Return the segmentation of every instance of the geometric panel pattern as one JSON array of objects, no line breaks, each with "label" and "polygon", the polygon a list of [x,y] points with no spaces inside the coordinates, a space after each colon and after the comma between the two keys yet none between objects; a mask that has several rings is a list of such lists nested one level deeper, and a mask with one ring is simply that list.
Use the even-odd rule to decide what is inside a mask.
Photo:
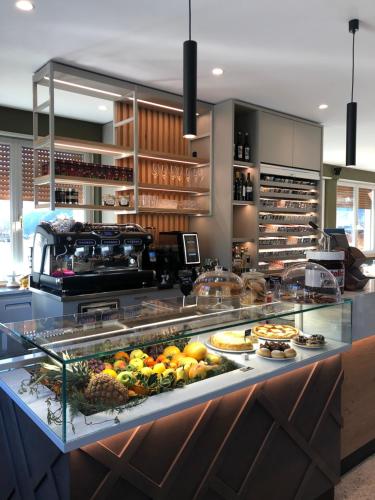
[{"label": "geometric panel pattern", "polygon": [[192,500],[233,500],[237,499],[272,500],[312,500],[323,494],[340,481],[340,433],[342,425],[340,410],[341,388],[343,377],[340,355],[295,371],[149,423],[74,451],[70,455],[72,499],[106,500],[119,498],[129,500],[165,499]]},{"label": "geometric panel pattern", "polygon": [[62,454],[54,444],[4,392],[0,389],[0,500],[67,500],[71,498],[70,487],[69,462],[69,456]]}]

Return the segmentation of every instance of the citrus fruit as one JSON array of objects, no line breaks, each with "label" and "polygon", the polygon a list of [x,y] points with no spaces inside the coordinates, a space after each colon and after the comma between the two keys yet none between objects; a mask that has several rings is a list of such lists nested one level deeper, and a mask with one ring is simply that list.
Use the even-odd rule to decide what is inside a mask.
[{"label": "citrus fruit", "polygon": [[153,369],[149,367],[143,367],[140,371],[142,374],[148,377],[153,374]]},{"label": "citrus fruit", "polygon": [[139,358],[134,358],[130,360],[128,367],[129,367],[135,370],[140,370],[144,365],[143,360]]},{"label": "citrus fruit", "polygon": [[114,355],[114,359],[117,361],[118,360],[122,360],[129,361],[129,354],[123,351],[119,351]]},{"label": "citrus fruit", "polygon": [[106,368],[107,369],[105,369],[100,373],[105,374],[106,374],[114,378],[117,378],[117,374],[115,370]]},{"label": "citrus fruit", "polygon": [[197,341],[189,343],[185,346],[184,350],[184,354],[189,357],[191,357],[199,361],[205,358],[207,354],[207,349],[203,343]]},{"label": "citrus fruit", "polygon": [[180,349],[176,346],[167,346],[163,351],[163,355],[167,357],[172,357],[177,354],[180,353]]},{"label": "citrus fruit", "polygon": [[166,368],[164,364],[165,363],[159,362],[161,363],[156,363],[153,368],[153,372],[156,373],[160,374],[164,372]]}]

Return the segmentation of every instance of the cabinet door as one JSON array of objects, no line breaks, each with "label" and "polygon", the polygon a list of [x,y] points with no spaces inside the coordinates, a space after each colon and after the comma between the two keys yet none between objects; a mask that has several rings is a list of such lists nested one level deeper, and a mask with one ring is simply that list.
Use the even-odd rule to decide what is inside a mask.
[{"label": "cabinet door", "polygon": [[260,161],[263,163],[267,163],[276,165],[289,166],[293,166],[293,145],[294,121],[271,113],[263,112],[262,111],[260,119]]},{"label": "cabinet door", "polygon": [[321,127],[299,122],[294,122],[294,138],[293,161],[293,166],[295,167],[313,170],[320,171],[321,167],[322,130]]},{"label": "cabinet door", "polygon": [[31,320],[32,316],[32,297],[30,293],[28,298],[21,298],[16,297],[6,298],[4,297],[0,302],[0,323],[16,322],[28,320]]}]

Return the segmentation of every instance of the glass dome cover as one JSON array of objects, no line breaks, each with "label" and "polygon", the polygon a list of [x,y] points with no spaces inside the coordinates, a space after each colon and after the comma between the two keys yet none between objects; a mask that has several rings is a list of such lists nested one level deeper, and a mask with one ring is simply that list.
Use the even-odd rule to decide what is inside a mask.
[{"label": "glass dome cover", "polygon": [[229,271],[225,271],[220,267],[217,266],[214,271],[210,271],[203,273],[198,277],[193,286],[193,293],[197,298],[197,305],[210,309],[225,309],[233,307],[238,307],[240,304],[240,298],[244,292],[244,287],[243,280],[237,275]]},{"label": "glass dome cover", "polygon": [[336,303],[341,301],[341,294],[339,286],[335,277],[331,272],[321,265],[314,262],[304,262],[293,265],[286,269],[282,275],[278,298],[283,301],[306,304],[313,304]]}]

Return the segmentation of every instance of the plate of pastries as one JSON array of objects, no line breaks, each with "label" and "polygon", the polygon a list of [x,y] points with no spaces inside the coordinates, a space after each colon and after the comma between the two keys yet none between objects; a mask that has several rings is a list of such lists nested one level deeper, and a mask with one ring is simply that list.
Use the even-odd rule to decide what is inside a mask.
[{"label": "plate of pastries", "polygon": [[315,334],[309,335],[300,333],[292,339],[292,344],[299,347],[310,349],[317,349],[322,348],[326,345],[326,341],[324,336],[319,334]]},{"label": "plate of pastries", "polygon": [[262,358],[274,361],[288,361],[295,360],[297,353],[288,343],[279,341],[267,341],[259,345],[261,346],[256,350],[256,355]]},{"label": "plate of pastries", "polygon": [[271,340],[289,341],[295,336],[299,335],[300,331],[295,327],[290,325],[284,324],[262,324],[252,327],[252,334],[260,339]]},{"label": "plate of pastries", "polygon": [[206,344],[210,348],[223,352],[231,353],[250,352],[254,352],[256,347],[258,346],[259,339],[253,335],[248,335],[248,331],[243,330],[233,331],[226,330],[228,331],[224,331],[218,332],[212,335],[211,336]]}]

